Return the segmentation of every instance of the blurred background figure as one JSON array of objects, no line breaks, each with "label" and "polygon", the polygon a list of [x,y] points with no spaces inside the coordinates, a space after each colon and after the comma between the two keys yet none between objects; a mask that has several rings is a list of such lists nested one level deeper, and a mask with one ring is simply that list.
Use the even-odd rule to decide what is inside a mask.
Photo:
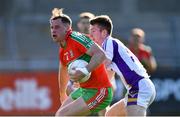
[{"label": "blurred background figure", "polygon": [[129,47],[131,51],[135,54],[146,69],[149,74],[150,74],[156,70],[157,66],[156,61],[152,53],[151,47],[147,45],[144,44],[145,40],[145,32],[141,29],[139,28],[135,28],[131,30],[130,38],[130,42]]},{"label": "blurred background figure", "polygon": [[[134,53],[143,65],[147,71],[150,76],[157,68],[157,65],[156,60],[152,52],[152,50],[150,46],[146,45],[145,44],[145,33],[143,29],[139,28],[133,28],[131,31],[129,42],[129,46],[130,50]],[[147,112],[148,116],[150,114],[150,110],[148,109],[147,108]]]},{"label": "blurred background figure", "polygon": [[95,17],[95,15],[89,12],[82,12],[79,16],[79,20],[77,24],[77,25],[79,32],[86,34],[89,34],[90,32],[90,19],[91,19]]}]

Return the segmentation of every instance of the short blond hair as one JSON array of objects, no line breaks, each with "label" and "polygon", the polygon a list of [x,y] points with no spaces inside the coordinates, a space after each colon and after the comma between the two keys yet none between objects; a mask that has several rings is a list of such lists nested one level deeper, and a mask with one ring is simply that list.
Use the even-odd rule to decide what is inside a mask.
[{"label": "short blond hair", "polygon": [[81,18],[86,18],[91,19],[95,17],[96,16],[92,13],[88,12],[83,12],[78,16]]},{"label": "short blond hair", "polygon": [[51,19],[55,18],[56,17],[62,16],[63,14],[63,8],[59,9],[60,8],[55,8],[52,10],[52,14]]},{"label": "short blond hair", "polygon": [[52,15],[50,19],[51,20],[61,19],[63,23],[67,23],[71,26],[72,26],[72,22],[71,18],[67,15],[63,13],[63,8],[58,9],[60,8],[54,8],[52,11]]},{"label": "short blond hair", "polygon": [[140,28],[133,28],[131,31],[132,36],[133,35],[137,35],[142,38],[146,37],[145,36],[145,32]]}]

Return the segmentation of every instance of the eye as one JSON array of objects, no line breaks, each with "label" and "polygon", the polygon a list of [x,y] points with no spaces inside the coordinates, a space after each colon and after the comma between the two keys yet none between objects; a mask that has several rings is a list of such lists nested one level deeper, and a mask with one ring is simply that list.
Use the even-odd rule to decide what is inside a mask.
[{"label": "eye", "polygon": [[59,29],[60,27],[61,26],[57,25],[56,24],[55,29]]},{"label": "eye", "polygon": [[95,32],[96,31],[92,28],[91,27],[91,32]]}]

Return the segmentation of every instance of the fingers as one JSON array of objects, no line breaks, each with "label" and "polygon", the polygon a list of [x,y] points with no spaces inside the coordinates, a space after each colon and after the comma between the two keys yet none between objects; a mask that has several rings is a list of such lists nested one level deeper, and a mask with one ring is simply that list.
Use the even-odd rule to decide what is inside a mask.
[{"label": "fingers", "polygon": [[71,76],[75,75],[76,71],[77,70],[72,70],[70,71],[69,72],[70,77]]},{"label": "fingers", "polygon": [[71,72],[69,72],[70,79],[75,82],[79,81],[81,79],[86,76],[82,71],[75,69],[77,70],[71,70]]}]

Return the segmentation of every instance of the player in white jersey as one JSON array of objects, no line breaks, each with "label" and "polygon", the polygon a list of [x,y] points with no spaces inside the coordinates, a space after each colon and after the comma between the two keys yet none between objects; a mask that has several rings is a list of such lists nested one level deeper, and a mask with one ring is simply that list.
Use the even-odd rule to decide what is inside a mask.
[{"label": "player in white jersey", "polygon": [[[119,40],[112,37],[111,38],[112,28],[113,27],[111,19],[106,15],[102,15],[96,17],[90,21],[91,25],[91,34],[96,41],[99,41],[106,53],[107,59],[105,63],[109,69],[111,69],[119,75],[122,76],[121,79],[127,90],[127,93],[124,100],[125,100],[125,104],[126,106],[121,105],[122,109],[121,107],[120,109],[118,104],[112,107],[109,111],[116,110],[114,114],[113,115],[109,114],[106,115],[110,116],[116,116],[120,114],[115,115],[116,113],[117,112],[123,110],[123,107],[126,107],[123,112],[127,113],[128,116],[145,116],[146,114],[146,110],[148,107],[153,101],[155,97],[155,89],[154,85],[150,79],[145,69],[134,54],[121,42]],[[119,102],[123,103],[123,100]],[[121,112],[120,115],[122,114]]]}]

